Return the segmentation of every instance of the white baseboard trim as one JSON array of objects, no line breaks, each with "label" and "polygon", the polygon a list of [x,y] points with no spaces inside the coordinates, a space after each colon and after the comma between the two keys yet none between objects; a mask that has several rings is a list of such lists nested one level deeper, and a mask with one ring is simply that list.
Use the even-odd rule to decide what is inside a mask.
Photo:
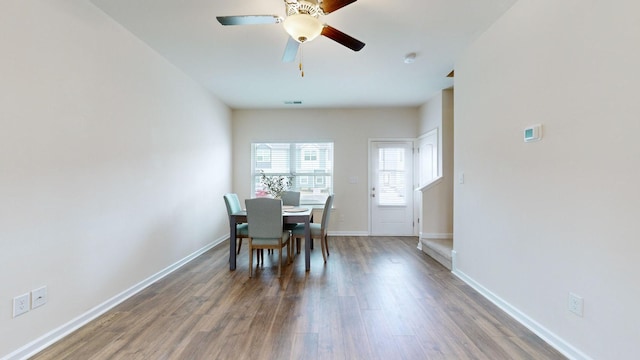
[{"label": "white baseboard trim", "polygon": [[451,250],[451,265],[452,271],[454,274],[457,270],[457,254],[456,250]]},{"label": "white baseboard trim", "polygon": [[420,237],[421,240],[426,239],[453,239],[453,233],[422,233],[421,232]]},{"label": "white baseboard trim", "polygon": [[483,286],[461,271],[454,267],[452,273],[459,278],[512,317],[537,335],[554,348],[570,359],[577,360],[590,360],[591,358],[577,349],[555,334],[541,325],[519,310]]},{"label": "white baseboard trim", "polygon": [[[359,237],[378,236],[396,236],[394,235],[371,235],[369,232],[365,231],[329,231],[328,234],[330,236],[348,236]],[[400,235],[403,236],[410,236],[415,237],[415,235]]]},{"label": "white baseboard trim", "polygon": [[147,287],[158,281],[229,238],[228,235],[216,240],[202,248],[131,287],[81,315],[61,326],[32,341],[2,358],[2,360],[20,360],[27,359],[93,320],[97,318],[109,310],[138,293]]},{"label": "white baseboard trim", "polygon": [[367,232],[355,231],[334,231],[332,232],[328,232],[328,236],[369,236],[369,233]]}]

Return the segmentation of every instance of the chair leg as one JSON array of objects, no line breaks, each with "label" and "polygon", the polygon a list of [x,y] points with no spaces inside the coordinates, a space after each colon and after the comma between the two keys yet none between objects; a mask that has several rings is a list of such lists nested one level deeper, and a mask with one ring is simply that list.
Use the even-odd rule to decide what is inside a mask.
[{"label": "chair leg", "polygon": [[325,249],[326,247],[327,256],[331,254],[329,254],[328,241],[328,237],[325,233],[324,237]]},{"label": "chair leg", "polygon": [[279,260],[278,263],[278,278],[282,277],[281,276],[282,257],[282,247],[280,247],[278,255]]},{"label": "chair leg", "polygon": [[251,244],[250,242],[249,249],[249,278],[253,277],[252,276],[253,262],[253,247],[252,249]]},{"label": "chair leg", "polygon": [[324,261],[325,264],[327,262],[326,245],[323,238],[321,238],[321,248]]},{"label": "chair leg", "polygon": [[[291,255],[289,243],[284,244],[282,245],[286,245],[287,262],[287,265],[291,263]],[[284,246],[282,249],[284,250]]]},{"label": "chair leg", "polygon": [[239,254],[241,249],[243,238],[239,238],[237,239],[238,243],[237,250],[237,254]]},{"label": "chair leg", "polygon": [[293,251],[293,247],[292,249],[293,244],[293,240],[292,235],[290,230],[289,233],[289,237],[286,244],[287,248],[288,265],[292,263]]}]

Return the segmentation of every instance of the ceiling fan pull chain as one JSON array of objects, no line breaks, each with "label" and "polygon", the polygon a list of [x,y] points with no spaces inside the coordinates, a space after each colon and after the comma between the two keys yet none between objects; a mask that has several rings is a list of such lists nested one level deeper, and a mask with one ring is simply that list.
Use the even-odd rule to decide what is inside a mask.
[{"label": "ceiling fan pull chain", "polygon": [[303,47],[301,43],[300,50],[300,57],[299,68],[301,75],[301,77],[304,77],[303,62]]}]

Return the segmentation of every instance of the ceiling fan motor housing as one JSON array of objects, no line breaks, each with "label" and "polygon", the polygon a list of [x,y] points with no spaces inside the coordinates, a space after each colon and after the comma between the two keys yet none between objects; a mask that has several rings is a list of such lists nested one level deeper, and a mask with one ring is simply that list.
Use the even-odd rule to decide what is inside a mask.
[{"label": "ceiling fan motor housing", "polygon": [[312,0],[307,0],[291,1],[285,0],[287,16],[298,14],[304,14],[312,16],[316,18],[320,15],[324,15],[318,1]]},{"label": "ceiling fan motor housing", "polygon": [[285,29],[297,42],[302,43],[313,40],[315,38],[320,35],[324,25],[319,21],[318,16],[324,14],[318,2],[314,0],[303,0],[293,1],[285,0],[287,16],[283,24]]}]

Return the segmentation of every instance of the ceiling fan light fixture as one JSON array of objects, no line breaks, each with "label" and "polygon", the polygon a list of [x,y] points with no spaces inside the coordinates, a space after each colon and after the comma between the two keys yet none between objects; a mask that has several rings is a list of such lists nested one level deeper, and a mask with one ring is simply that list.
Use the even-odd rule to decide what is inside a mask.
[{"label": "ceiling fan light fixture", "polygon": [[287,17],[283,22],[283,26],[287,32],[292,38],[301,43],[311,41],[320,35],[324,26],[317,18],[307,14],[295,14]]}]

